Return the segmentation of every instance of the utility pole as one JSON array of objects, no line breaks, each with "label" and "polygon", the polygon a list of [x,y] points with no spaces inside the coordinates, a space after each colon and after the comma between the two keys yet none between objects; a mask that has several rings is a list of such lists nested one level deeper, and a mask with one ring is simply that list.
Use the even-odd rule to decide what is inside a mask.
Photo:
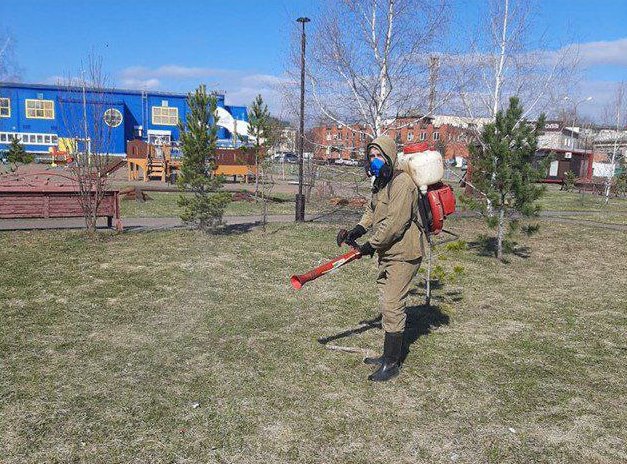
[{"label": "utility pole", "polygon": [[434,55],[429,57],[429,81],[430,85],[429,102],[429,108],[428,106],[429,113],[432,117],[435,107],[436,95],[436,90],[440,60],[441,59],[437,56]]},{"label": "utility pole", "polygon": [[305,24],[311,20],[306,17],[300,17],[296,20],[302,24],[301,47],[301,78],[300,101],[299,152],[298,161],[299,159],[299,186],[298,193],[296,197],[296,203],[295,218],[296,222],[304,222],[305,216],[305,198],[303,194],[303,160],[304,138],[304,108],[305,86],[305,46],[306,42],[305,33]]}]

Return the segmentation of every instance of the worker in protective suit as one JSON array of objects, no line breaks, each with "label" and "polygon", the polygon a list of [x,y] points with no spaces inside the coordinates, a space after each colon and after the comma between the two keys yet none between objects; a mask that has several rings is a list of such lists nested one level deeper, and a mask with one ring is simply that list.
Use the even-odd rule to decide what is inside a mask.
[{"label": "worker in protective suit", "polygon": [[[378,369],[367,379],[374,381],[386,381],[398,375],[403,347],[403,337],[406,321],[405,306],[411,283],[419,268],[423,254],[423,239],[417,216],[418,190],[409,174],[395,170],[397,155],[396,144],[390,137],[382,136],[373,140],[367,147],[366,156],[366,168],[373,179],[371,201],[358,224],[351,231],[341,230],[337,237],[338,246],[344,243],[358,247],[363,256],[373,256],[376,251],[378,258],[378,274],[377,281],[382,317],[382,324],[385,334],[382,357],[364,359],[365,364],[377,365]],[[357,245],[356,240],[365,235],[369,229],[373,230],[369,240],[362,245]]]}]

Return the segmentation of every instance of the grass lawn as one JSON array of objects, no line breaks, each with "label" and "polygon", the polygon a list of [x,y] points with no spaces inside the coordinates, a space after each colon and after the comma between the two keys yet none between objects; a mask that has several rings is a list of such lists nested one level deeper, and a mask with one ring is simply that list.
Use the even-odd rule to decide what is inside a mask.
[{"label": "grass lawn", "polygon": [[[375,263],[365,258],[294,292],[287,278],[336,255],[335,227],[320,225],[272,225],[266,235],[257,230],[235,235],[208,236],[189,231],[107,234],[92,242],[76,231],[0,233],[0,353],[0,461],[4,463],[82,462],[186,463],[209,462],[242,463],[432,463],[627,462],[626,381],[627,235],[573,225],[545,224],[539,235],[523,240],[506,265],[482,254],[477,237],[486,230],[480,221],[451,218],[448,228],[459,232],[469,248],[440,246],[436,251],[439,273],[448,275],[435,291],[432,309],[424,308],[421,288],[412,296],[408,312],[413,343],[400,377],[386,384],[372,384],[365,379],[372,369],[362,364],[360,355],[325,350],[316,338],[339,333],[376,314]],[[382,331],[374,329],[333,343],[378,351],[382,342]]]},{"label": "grass lawn", "polygon": [[[133,200],[121,200],[121,213],[122,217],[177,217],[180,215],[180,209],[177,204],[180,194],[176,192],[149,192],[145,192],[149,196],[150,200],[140,203]],[[268,210],[269,214],[293,214],[295,209],[295,204],[294,195],[280,194],[272,194],[272,197],[276,199],[268,204]],[[262,214],[263,203],[259,203],[243,201],[238,201],[229,203],[225,212],[226,215],[258,215]],[[332,210],[334,207],[328,204],[309,203],[307,209],[307,213],[315,213]]]},{"label": "grass lawn", "polygon": [[547,191],[544,197],[538,201],[544,210],[561,211],[602,211],[612,213],[625,213],[627,216],[627,199],[615,198],[611,198],[608,205],[604,205],[605,199],[603,196],[589,193],[584,193],[560,191],[560,186],[553,184],[547,184]]},{"label": "grass lawn", "polygon": [[612,224],[627,225],[627,212],[618,212],[614,213],[610,212],[609,213],[601,212],[587,212],[582,214],[571,215],[565,214],[559,216],[562,217],[583,221],[589,221],[603,223],[608,224]]}]

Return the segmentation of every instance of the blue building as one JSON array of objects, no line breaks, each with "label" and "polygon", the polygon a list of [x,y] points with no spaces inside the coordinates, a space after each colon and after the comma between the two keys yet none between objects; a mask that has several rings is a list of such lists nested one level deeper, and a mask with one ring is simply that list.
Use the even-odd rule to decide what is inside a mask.
[{"label": "blue building", "polygon": [[[70,139],[85,143],[85,129],[88,133],[87,142],[98,139],[94,132],[106,133],[107,143],[106,151],[112,155],[125,156],[127,141],[140,138],[151,143],[164,143],[177,142],[179,138],[178,121],[184,121],[189,110],[185,94],[165,92],[108,89],[100,91],[88,88],[51,85],[11,83],[0,83],[0,151],[6,150],[13,137],[17,137],[27,151],[43,158],[55,147],[62,149],[64,139]],[[248,127],[247,107],[226,106],[224,94],[216,94],[219,118],[218,145],[226,147],[241,144],[232,132],[236,132],[245,138]],[[92,151],[105,151],[92,146]],[[83,121],[88,121],[86,129]]]}]

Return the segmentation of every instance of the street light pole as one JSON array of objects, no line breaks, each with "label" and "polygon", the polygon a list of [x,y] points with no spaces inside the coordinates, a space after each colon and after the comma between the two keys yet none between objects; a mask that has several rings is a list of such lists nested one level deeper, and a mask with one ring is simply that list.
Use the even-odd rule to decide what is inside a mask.
[{"label": "street light pole", "polygon": [[305,218],[305,199],[303,193],[303,161],[304,139],[304,108],[305,86],[305,45],[306,41],[305,34],[305,24],[311,20],[306,17],[300,17],[296,20],[302,24],[301,47],[301,78],[300,101],[299,151],[299,184],[298,193],[296,196],[296,203],[295,218],[296,222],[303,222]]},{"label": "street light pole", "polygon": [[577,125],[578,114],[577,111],[579,104],[593,100],[593,97],[591,96],[586,97],[579,100],[574,100],[569,97],[570,96],[566,96],[562,99],[565,101],[570,101],[574,104],[573,105],[574,112],[572,120],[572,125],[571,136],[572,134],[574,129]]}]

